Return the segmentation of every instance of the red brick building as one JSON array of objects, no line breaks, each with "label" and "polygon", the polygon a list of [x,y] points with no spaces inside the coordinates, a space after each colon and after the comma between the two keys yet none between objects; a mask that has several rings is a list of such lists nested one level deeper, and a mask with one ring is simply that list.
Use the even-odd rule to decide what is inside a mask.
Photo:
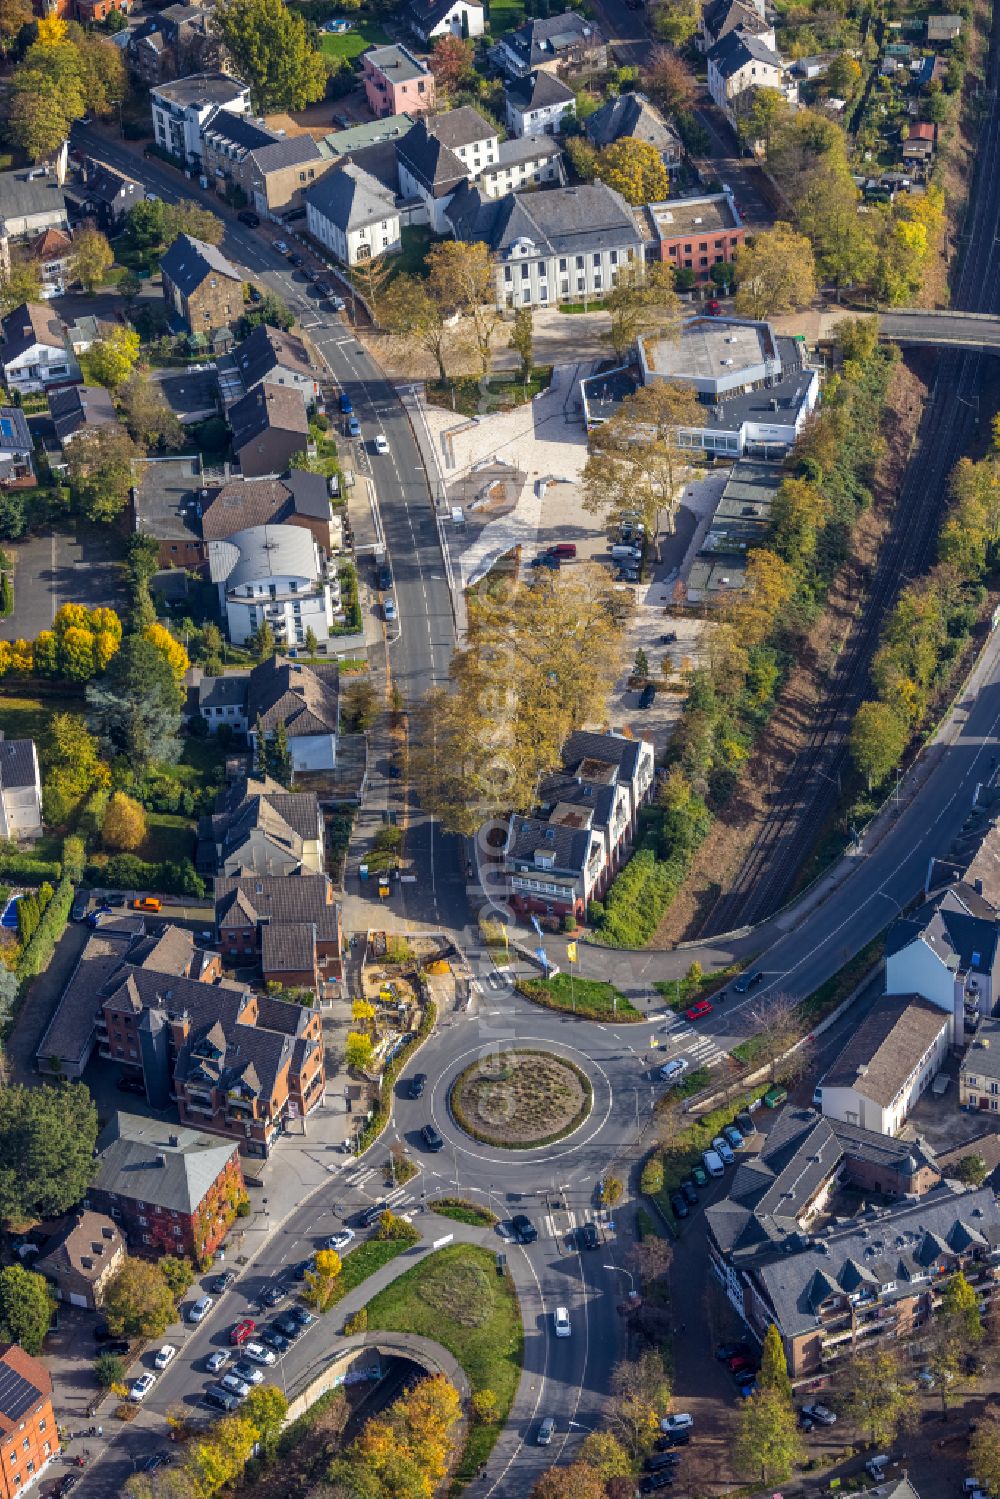
[{"label": "red brick building", "polygon": [[247,1193],[240,1164],[239,1144],[198,1129],[181,1127],[118,1112],[103,1132],[97,1143],[96,1175],[85,1200],[87,1206],[116,1220],[132,1250],[186,1255],[199,1262],[214,1253],[225,1238]]},{"label": "red brick building", "polygon": [[44,1364],[24,1351],[18,1344],[0,1345],[0,1499],[12,1499],[26,1492],[48,1468],[60,1449],[52,1403],[52,1381]]},{"label": "red brick building", "polygon": [[721,193],[695,199],[680,199],[652,205],[637,211],[648,219],[647,231],[658,244],[660,259],[681,270],[690,270],[699,283],[710,280],[712,266],[732,261],[746,237],[746,231],[730,194]]},{"label": "red brick building", "polygon": [[225,963],[244,965],[259,960],[265,982],[277,982],[286,987],[308,986],[323,998],[327,986],[342,979],[342,934],[340,906],[334,901],[332,885],[326,876],[305,874],[284,878],[259,875],[215,880],[216,932]]}]

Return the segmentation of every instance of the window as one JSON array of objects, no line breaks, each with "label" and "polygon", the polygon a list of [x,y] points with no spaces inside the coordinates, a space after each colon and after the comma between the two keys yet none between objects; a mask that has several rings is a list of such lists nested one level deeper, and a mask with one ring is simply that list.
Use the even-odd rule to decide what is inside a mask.
[{"label": "window", "polygon": [[522,282],[526,281],[530,279],[530,271],[531,269],[529,264],[522,264],[521,269],[521,278]]},{"label": "window", "polygon": [[601,265],[601,256],[599,252],[593,254],[592,263],[595,268],[599,268]]},{"label": "window", "polygon": [[22,1451],[26,1452],[29,1450],[30,1444],[29,1440],[27,1437],[22,1440]]},{"label": "window", "polygon": [[576,265],[577,270],[583,270],[585,262],[584,258],[581,254],[575,257]]},{"label": "window", "polygon": [[610,252],[610,264],[615,267],[618,263],[618,251],[613,248]]},{"label": "window", "polygon": [[39,1420],[38,1426],[39,1432],[44,1432],[47,1427],[47,1422],[44,1417]]},{"label": "window", "polygon": [[568,267],[567,259],[562,257],[559,261],[559,270],[561,274],[567,271]]},{"label": "window", "polygon": [[512,269],[510,266],[506,266],[504,272],[504,278],[506,282],[510,282],[512,279]]}]

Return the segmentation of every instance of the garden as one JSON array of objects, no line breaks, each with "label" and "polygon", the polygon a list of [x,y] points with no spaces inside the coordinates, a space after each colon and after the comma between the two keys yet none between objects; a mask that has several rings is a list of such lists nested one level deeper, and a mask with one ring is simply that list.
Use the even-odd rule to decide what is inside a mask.
[{"label": "garden", "polygon": [[578,1014],[584,1018],[598,1020],[612,1019],[624,1022],[637,1022],[645,1018],[617,987],[607,982],[578,978],[571,974],[560,973],[554,977],[518,980],[516,986],[519,992],[534,1002],[549,1008]]},{"label": "garden", "polygon": [[508,1149],[531,1149],[567,1137],[586,1119],[592,1106],[593,1090],[585,1074],[569,1060],[544,1052],[520,1049],[499,1052],[477,1061],[462,1071],[451,1087],[450,1106],[456,1122],[471,1138]]}]

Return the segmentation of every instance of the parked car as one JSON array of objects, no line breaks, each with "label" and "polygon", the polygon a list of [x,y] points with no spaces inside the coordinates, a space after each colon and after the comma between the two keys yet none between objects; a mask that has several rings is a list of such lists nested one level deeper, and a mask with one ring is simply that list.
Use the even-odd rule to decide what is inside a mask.
[{"label": "parked car", "polygon": [[136,1403],[141,1403],[156,1384],[156,1375],[151,1372],[145,1372],[132,1382],[129,1393],[130,1400]]},{"label": "parked car", "polygon": [[156,897],[147,896],[134,899],[132,903],[133,909],[147,913],[159,913],[163,903]]},{"label": "parked car", "polygon": [[774,1085],[767,1090],[763,1096],[763,1103],[767,1108],[772,1109],[779,1107],[787,1100],[787,1092],[781,1085]]},{"label": "parked car", "polygon": [[302,256],[296,252],[289,251],[287,258],[292,266],[296,268],[300,268],[305,264]]},{"label": "parked car", "polygon": [[384,618],[387,623],[391,623],[396,621],[398,617],[395,601],[391,596],[387,596],[384,600],[383,605]]},{"label": "parked car", "polygon": [[276,1361],[275,1352],[257,1341],[248,1341],[242,1348],[242,1357],[256,1364],[273,1365]]},{"label": "parked car", "polygon": [[203,1397],[203,1403],[225,1413],[231,1413],[238,1409],[240,1402],[238,1397],[218,1385],[212,1385],[207,1388]]},{"label": "parked car", "polygon": [[290,1314],[298,1323],[301,1327],[306,1328],[315,1323],[317,1319],[315,1315],[302,1305],[295,1305],[290,1310]]},{"label": "parked car", "polygon": [[703,1018],[712,1012],[713,1008],[711,1002],[707,999],[703,999],[698,1001],[693,1005],[686,1009],[685,1014],[686,1018],[690,1021],[694,1021]]},{"label": "parked car", "polygon": [[681,1454],[675,1451],[669,1450],[647,1458],[644,1463],[644,1469],[649,1472],[665,1471],[677,1466],[682,1460]]},{"label": "parked car", "polygon": [[674,1472],[668,1471],[650,1474],[643,1479],[639,1486],[639,1490],[642,1495],[667,1489],[673,1486],[675,1479]]},{"label": "parked car", "polygon": [[197,1299],[188,1310],[187,1319],[189,1323],[198,1324],[202,1321],[214,1304],[213,1297],[205,1295]]},{"label": "parked car", "polygon": [[442,1150],[444,1146],[444,1140],[440,1134],[432,1124],[426,1124],[421,1131],[421,1137],[426,1148],[432,1152],[438,1152]]},{"label": "parked car", "polygon": [[525,1214],[516,1214],[511,1221],[511,1226],[515,1237],[520,1243],[525,1244],[531,1243],[537,1239],[537,1230]]},{"label": "parked car", "polygon": [[539,555],[532,559],[529,565],[532,569],[540,569],[559,570],[561,567],[561,562],[559,557],[553,553],[548,552]]},{"label": "parked car", "polygon": [[[391,589],[393,580],[390,566],[386,561],[379,565],[376,575],[376,585],[379,591],[387,591]],[[424,1077],[423,1073],[418,1076]],[[416,1095],[411,1094],[411,1096],[420,1096]]]},{"label": "parked car", "polygon": [[214,1374],[227,1365],[230,1361],[231,1355],[228,1350],[215,1350],[207,1357],[205,1367],[210,1373]]},{"label": "parked car", "polygon": [[735,1157],[732,1149],[727,1140],[720,1135],[712,1140],[711,1148],[720,1156],[725,1165],[730,1165],[734,1163]]},{"label": "parked car", "polygon": [[354,1229],[345,1228],[329,1236],[325,1239],[324,1248],[341,1253],[356,1237]]},{"label": "parked car", "polygon": [[671,1195],[670,1200],[671,1210],[676,1218],[683,1219],[689,1215],[690,1210],[684,1196],[678,1192]]},{"label": "parked car", "polygon": [[744,1373],[757,1374],[757,1362],[745,1353],[739,1353],[727,1360],[727,1366],[732,1374],[736,1375]]},{"label": "parked car", "polygon": [[157,1370],[164,1370],[176,1356],[177,1352],[176,1346],[168,1343],[162,1346],[157,1352],[154,1359],[154,1365]]},{"label": "parked car", "polygon": [[332,310],[337,313],[343,312],[346,308],[346,301],[338,295],[330,295],[329,300]]},{"label": "parked car", "polygon": [[689,1180],[682,1182],[681,1189],[686,1201],[690,1206],[694,1206],[699,1200],[699,1194],[694,1184]]},{"label": "parked car", "polygon": [[654,703],[656,696],[656,689],[655,685],[648,682],[639,695],[638,708],[642,710],[650,708]]},{"label": "parked car", "polygon": [[293,1279],[298,1283],[304,1282],[306,1275],[315,1271],[315,1257],[311,1256],[295,1264],[292,1269]]},{"label": "parked car", "polygon": [[287,1350],[290,1345],[290,1340],[274,1327],[268,1327],[259,1331],[260,1341],[279,1355]]},{"label": "parked car", "polygon": [[242,1380],[233,1372],[229,1372],[220,1379],[219,1384],[222,1389],[242,1400],[249,1394],[250,1388],[248,1384]]},{"label": "parked car", "polygon": [[835,1425],[838,1418],[836,1414],[826,1406],[820,1403],[816,1403],[811,1405],[803,1407],[803,1413],[808,1416],[819,1425],[829,1426]]},{"label": "parked car", "polygon": [[571,1336],[571,1326],[567,1308],[561,1306],[556,1308],[553,1314],[553,1323],[555,1337],[563,1338]]},{"label": "parked car", "polygon": [[743,1137],[739,1130],[732,1125],[728,1125],[723,1128],[722,1133],[725,1138],[734,1149],[741,1147],[743,1143]]},{"label": "parked car", "polygon": [[234,1271],[230,1270],[226,1270],[214,1276],[209,1283],[210,1290],[216,1295],[221,1295],[231,1287],[235,1282],[237,1277]]},{"label": "parked car", "polygon": [[679,1430],[674,1432],[662,1434],[655,1441],[655,1450],[662,1451],[689,1444],[691,1439],[691,1432],[687,1430]]},{"label": "parked car", "polygon": [[549,548],[550,554],[563,559],[575,559],[577,555],[577,548],[575,543],[563,542],[554,545]]},{"label": "parked car", "polygon": [[358,418],[352,415],[347,420],[346,428],[348,437],[353,438],[357,438],[361,436],[361,427]]},{"label": "parked car", "polygon": [[146,1091],[143,1077],[138,1075],[126,1074],[117,1080],[116,1090],[144,1096]]},{"label": "parked car", "polygon": [[537,1445],[547,1446],[551,1443],[555,1428],[555,1422],[554,1418],[550,1416],[543,1419],[539,1426],[536,1441]]},{"label": "parked car", "polygon": [[865,1467],[866,1471],[876,1483],[880,1483],[891,1461],[889,1455],[882,1454],[873,1457],[866,1462]]},{"label": "parked car", "polygon": [[241,1358],[233,1367],[233,1373],[251,1387],[263,1383],[264,1375],[260,1367],[246,1358]]},{"label": "parked car", "polygon": [[109,905],[103,904],[89,913],[86,918],[87,925],[93,928],[98,928],[107,917],[113,915],[113,908]]},{"label": "parked car", "polygon": [[708,1185],[708,1175],[704,1167],[700,1165],[694,1165],[691,1171],[691,1175],[695,1185],[702,1188]]},{"label": "parked car", "polygon": [[339,397],[339,409],[342,414],[347,415],[353,413],[353,405],[351,397],[346,391],[342,390]]},{"label": "parked car", "polygon": [[287,255],[289,252],[289,248],[286,242],[280,239],[275,239],[272,243],[275,250],[282,255]]},{"label": "parked car", "polygon": [[255,1331],[256,1327],[255,1321],[250,1318],[243,1318],[232,1326],[229,1335],[229,1341],[232,1346],[240,1346],[247,1342]]},{"label": "parked car", "polygon": [[660,1431],[670,1434],[681,1431],[688,1431],[692,1429],[694,1424],[694,1417],[688,1413],[678,1413],[660,1418]]},{"label": "parked car", "polygon": [[731,1359],[740,1356],[751,1357],[752,1351],[747,1343],[743,1342],[723,1343],[716,1347],[715,1356],[720,1362],[727,1362]]},{"label": "parked car", "polygon": [[272,1327],[289,1343],[294,1342],[300,1335],[303,1330],[295,1318],[287,1311],[276,1317]]},{"label": "parked car", "polygon": [[704,1167],[709,1176],[718,1178],[724,1175],[724,1164],[721,1156],[714,1149],[704,1150],[702,1157]]},{"label": "parked car", "polygon": [[251,210],[241,210],[237,215],[238,221],[250,227],[255,228],[259,226],[260,222],[259,216]]},{"label": "parked car", "polygon": [[87,914],[89,903],[89,895],[85,893],[77,896],[73,903],[71,910],[71,919],[75,922],[80,922],[84,920]]}]

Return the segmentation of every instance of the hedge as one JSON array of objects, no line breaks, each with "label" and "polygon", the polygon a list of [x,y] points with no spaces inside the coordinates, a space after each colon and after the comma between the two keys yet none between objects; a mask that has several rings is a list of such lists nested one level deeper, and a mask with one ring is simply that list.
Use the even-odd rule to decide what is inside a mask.
[{"label": "hedge", "polygon": [[638,948],[644,946],[654,934],[665,911],[685,879],[690,860],[676,857],[659,862],[652,848],[640,848],[617,877],[603,901],[604,910],[599,929],[591,935],[595,942],[621,948]]},{"label": "hedge", "polygon": [[73,899],[74,889],[72,882],[67,878],[62,878],[57,886],[29,942],[20,955],[15,970],[17,977],[22,980],[36,975],[47,966],[55,947],[67,924]]},{"label": "hedge", "polygon": [[662,1159],[658,1153],[653,1153],[647,1159],[642,1168],[640,1182],[640,1191],[647,1195],[653,1195],[662,1190],[664,1179],[664,1171]]},{"label": "hedge", "polygon": [[86,876],[89,884],[115,889],[148,889],[200,898],[205,895],[205,882],[197,873],[191,860],[150,863],[130,854],[120,854],[112,857],[105,863],[92,862],[87,865]]},{"label": "hedge", "polygon": [[0,879],[13,879],[30,884],[41,884],[46,881],[59,880],[63,872],[61,863],[57,861],[36,860],[27,855],[15,854],[0,855]]}]

